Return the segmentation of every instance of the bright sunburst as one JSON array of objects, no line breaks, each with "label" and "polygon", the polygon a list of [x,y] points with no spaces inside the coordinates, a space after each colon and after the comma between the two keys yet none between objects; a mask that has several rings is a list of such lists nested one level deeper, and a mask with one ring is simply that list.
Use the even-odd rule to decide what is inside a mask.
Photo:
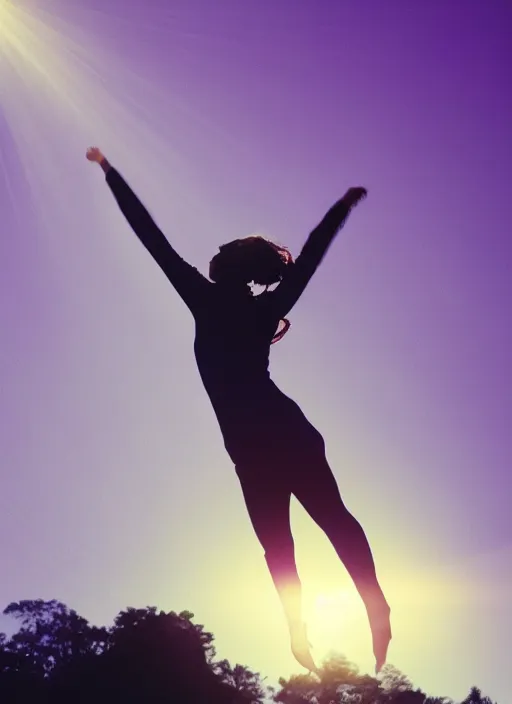
[{"label": "bright sunburst", "polygon": [[315,591],[310,597],[306,599],[304,616],[308,624],[309,636],[313,646],[316,660],[320,662],[332,651],[342,652],[350,656],[351,660],[364,667],[371,666],[370,634],[361,600],[355,589],[346,588],[327,591]]},{"label": "bright sunburst", "polygon": [[[3,58],[13,66],[19,66],[21,60],[46,74],[44,63],[40,62],[40,51],[47,38],[48,28],[25,9],[17,5],[13,4],[12,0],[0,0],[0,49]],[[4,66],[4,70],[8,67]]]},{"label": "bright sunburst", "polygon": [[[169,150],[139,116],[139,106],[132,101],[131,110],[123,103],[133,90],[148,92],[144,80],[130,72],[99,38],[66,15],[67,3],[58,8],[53,4],[51,13],[42,2],[14,3],[10,0],[0,0],[0,75],[2,119],[6,124],[21,168],[42,222],[51,210],[50,203],[58,204],[61,195],[51,184],[59,183],[62,160],[73,161],[79,166],[89,142],[98,142],[109,154],[116,150],[125,154],[129,152],[128,145],[135,140],[159,153],[164,153]],[[61,203],[58,210],[64,212]],[[50,224],[50,231],[56,229]]]},{"label": "bright sunburst", "polygon": [[73,51],[77,48],[73,41],[55,28],[56,17],[37,7],[28,8],[15,5],[9,0],[0,0],[0,31],[1,83],[8,88],[7,99],[13,100],[15,94],[21,95],[24,91],[35,92],[52,93],[70,106],[72,104],[69,98],[72,92],[73,82]]},{"label": "bright sunburst", "polygon": [[8,46],[11,46],[17,43],[20,26],[20,9],[14,6],[11,0],[0,0],[0,49],[2,53],[6,52]]}]

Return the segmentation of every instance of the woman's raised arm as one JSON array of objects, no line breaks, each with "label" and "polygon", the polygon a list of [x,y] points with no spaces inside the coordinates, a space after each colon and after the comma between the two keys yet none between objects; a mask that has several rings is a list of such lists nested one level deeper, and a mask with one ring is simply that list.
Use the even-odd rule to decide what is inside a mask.
[{"label": "woman's raised arm", "polygon": [[87,159],[100,165],[105,173],[107,182],[123,214],[138,238],[166,275],[178,293],[193,313],[199,307],[208,294],[211,283],[201,274],[178,254],[156,224],[147,210],[118,171],[111,165],[98,148],[94,147],[87,150]]},{"label": "woman's raised arm", "polygon": [[327,213],[321,222],[310,234],[294,264],[289,266],[281,282],[270,295],[271,303],[277,314],[282,318],[288,313],[298,300],[318,267],[335,236],[344,224],[352,208],[367,195],[366,189],[358,187],[349,189],[343,198],[338,201]]}]

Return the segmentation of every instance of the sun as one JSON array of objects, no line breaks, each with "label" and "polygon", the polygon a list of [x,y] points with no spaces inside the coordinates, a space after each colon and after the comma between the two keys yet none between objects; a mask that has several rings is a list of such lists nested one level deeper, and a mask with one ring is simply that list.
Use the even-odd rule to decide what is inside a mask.
[{"label": "sun", "polygon": [[29,45],[27,41],[30,37],[30,31],[27,25],[27,20],[31,17],[28,13],[10,0],[0,0],[0,57],[2,56],[11,62],[17,56],[26,56],[29,52]]},{"label": "sun", "polygon": [[18,71],[25,71],[29,68],[37,72],[40,76],[47,77],[49,60],[51,60],[51,52],[64,40],[52,28],[48,23],[51,16],[47,13],[38,12],[38,7],[33,5],[30,9],[15,3],[11,0],[0,0],[0,58],[5,58],[10,65]]},{"label": "sun", "polygon": [[0,83],[8,87],[7,96],[11,103],[11,107],[26,114],[28,109],[20,107],[23,102],[53,101],[53,109],[57,98],[62,105],[70,103],[68,94],[76,82],[76,76],[72,71],[76,68],[71,51],[73,43],[62,31],[58,31],[53,25],[54,16],[31,2],[30,8],[8,0],[0,0]]},{"label": "sun", "polygon": [[365,611],[361,599],[354,588],[348,588],[328,591],[315,591],[309,594],[305,593],[304,616],[308,626],[308,635],[313,647],[315,660],[319,662],[333,652],[343,652],[353,661],[359,664],[365,664],[371,654],[369,638],[370,634]]},{"label": "sun", "polygon": [[13,4],[12,0],[0,0],[0,45],[12,42],[17,32],[17,26],[19,23],[19,18],[21,13],[18,7]]},{"label": "sun", "polygon": [[13,11],[13,6],[11,0],[0,0],[0,42],[8,35],[9,31],[9,23],[10,23]]}]

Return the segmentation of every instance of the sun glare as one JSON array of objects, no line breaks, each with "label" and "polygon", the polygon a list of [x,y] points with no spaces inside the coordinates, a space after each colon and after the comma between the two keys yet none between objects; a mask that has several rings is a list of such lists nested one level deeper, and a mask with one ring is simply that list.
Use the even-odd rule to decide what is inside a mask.
[{"label": "sun glare", "polygon": [[13,33],[13,26],[15,26],[16,19],[15,10],[11,0],[0,0],[0,46],[5,43]]},{"label": "sun glare", "polygon": [[319,663],[332,651],[344,652],[351,655],[351,659],[359,664],[365,664],[370,654],[368,650],[370,645],[368,629],[363,627],[365,623],[364,608],[356,591],[348,589],[333,591],[322,591],[312,595],[305,600],[304,616],[308,626],[308,634],[314,649],[315,658]]},{"label": "sun glare", "polygon": [[27,39],[26,12],[13,4],[12,0],[0,0],[0,50],[8,59],[14,52],[21,53],[28,51],[28,46],[23,43]]},{"label": "sun glare", "polygon": [[62,87],[58,77],[63,74],[62,58],[59,54],[65,41],[52,27],[49,23],[50,17],[47,13],[38,12],[36,7],[33,12],[15,5],[9,0],[0,0],[0,56],[2,60],[2,83],[8,83],[9,79],[19,87],[20,82],[29,86],[35,78],[40,85],[46,84],[57,90]]}]

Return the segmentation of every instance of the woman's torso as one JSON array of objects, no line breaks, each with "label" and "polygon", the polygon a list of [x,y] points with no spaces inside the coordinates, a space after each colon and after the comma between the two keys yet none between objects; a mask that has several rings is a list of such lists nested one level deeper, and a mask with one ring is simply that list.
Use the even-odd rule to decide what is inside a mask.
[{"label": "woman's torso", "polygon": [[270,346],[279,323],[279,317],[274,314],[265,293],[258,296],[230,296],[221,291],[213,291],[205,305],[196,316],[196,334],[194,348],[199,372],[216,414],[224,439],[226,448],[236,464],[261,455],[276,454],[284,442],[297,441],[297,432],[313,435],[317,434],[296,403],[280,391],[270,378],[269,369]]}]

